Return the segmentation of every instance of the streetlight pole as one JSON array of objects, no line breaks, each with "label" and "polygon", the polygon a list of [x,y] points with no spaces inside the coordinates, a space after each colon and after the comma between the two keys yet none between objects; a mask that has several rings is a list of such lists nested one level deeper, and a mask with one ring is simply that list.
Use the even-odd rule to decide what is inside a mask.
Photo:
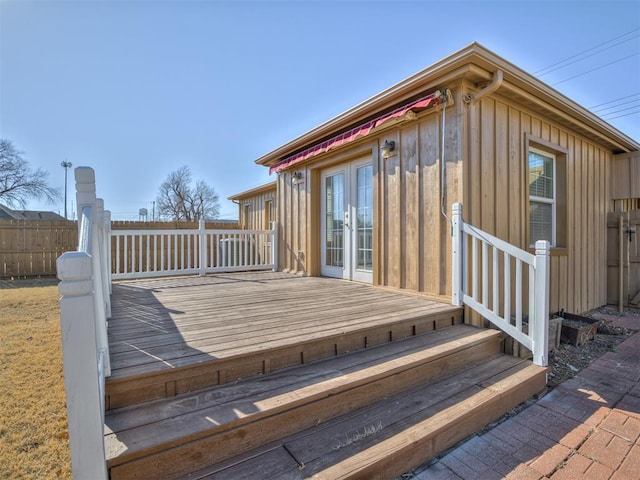
[{"label": "streetlight pole", "polygon": [[65,172],[65,179],[64,198],[64,213],[65,219],[68,219],[67,212],[67,170],[72,167],[72,163],[65,160],[65,161],[61,162],[61,166],[64,168]]}]

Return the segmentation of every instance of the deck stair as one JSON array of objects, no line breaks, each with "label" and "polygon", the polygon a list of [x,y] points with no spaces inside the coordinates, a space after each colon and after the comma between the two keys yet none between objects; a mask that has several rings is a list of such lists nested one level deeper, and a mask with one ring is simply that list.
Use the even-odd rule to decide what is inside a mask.
[{"label": "deck stair", "polygon": [[547,369],[535,366],[531,362],[500,353],[501,334],[497,331],[456,324],[448,327],[340,355],[322,359],[179,395],[110,409],[105,420],[105,441],[110,480],[135,478],[295,479],[310,478],[392,478],[417,466],[499,417],[515,406],[544,389]]}]

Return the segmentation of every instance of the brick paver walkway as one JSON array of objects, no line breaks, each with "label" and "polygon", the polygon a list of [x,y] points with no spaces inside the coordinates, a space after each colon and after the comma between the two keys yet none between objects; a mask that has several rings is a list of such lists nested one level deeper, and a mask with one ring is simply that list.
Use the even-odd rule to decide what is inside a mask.
[{"label": "brick paver walkway", "polygon": [[[478,480],[507,479],[538,480],[542,479],[563,480],[589,479],[634,480],[640,479],[640,331],[619,345],[617,351],[605,354],[570,380],[566,381],[532,405],[483,434],[473,437],[415,476],[414,480]],[[607,316],[613,323],[627,328],[640,329],[640,315],[623,317]]]}]

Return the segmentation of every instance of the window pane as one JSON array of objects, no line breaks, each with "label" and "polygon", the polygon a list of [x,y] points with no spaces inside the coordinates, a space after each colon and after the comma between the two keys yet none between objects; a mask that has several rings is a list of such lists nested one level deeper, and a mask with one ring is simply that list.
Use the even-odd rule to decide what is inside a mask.
[{"label": "window pane", "polygon": [[529,181],[530,195],[533,196],[551,199],[554,199],[554,190],[553,186],[554,182],[553,173],[553,158],[545,156],[536,152],[529,151]]},{"label": "window pane", "polygon": [[372,236],[373,232],[372,225],[372,215],[373,211],[372,194],[372,165],[357,168],[357,235],[357,270],[372,271]]},{"label": "window pane", "polygon": [[552,217],[553,205],[551,204],[533,201],[530,201],[530,242],[533,246],[537,240],[547,240],[552,244]]},{"label": "window pane", "polygon": [[342,174],[326,177],[325,183],[326,243],[325,256],[327,265],[339,267],[343,267],[344,231],[344,179]]}]

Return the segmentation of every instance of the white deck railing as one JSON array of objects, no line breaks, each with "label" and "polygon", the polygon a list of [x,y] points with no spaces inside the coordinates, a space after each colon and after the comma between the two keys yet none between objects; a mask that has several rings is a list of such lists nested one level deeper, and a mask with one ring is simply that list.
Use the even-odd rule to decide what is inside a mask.
[{"label": "white deck railing", "polygon": [[105,377],[110,375],[110,366],[107,333],[107,319],[110,315],[110,289],[107,248],[109,214],[104,212],[102,200],[96,199],[94,170],[86,167],[78,167],[75,171],[78,210],[80,214],[79,222],[78,249],[74,252],[66,252],[57,259],[57,270],[59,278],[60,312],[67,411],[73,478],[107,479],[103,436],[104,420],[104,393]]},{"label": "white deck railing", "polygon": [[[488,320],[523,345],[532,351],[534,364],[548,366],[549,272],[550,266],[549,241],[537,241],[535,247],[535,256],[462,221],[462,204],[454,204],[452,222],[453,243],[452,276],[453,282],[452,304],[459,306],[466,305]],[[524,322],[523,306],[526,300],[528,307],[528,322]]]},{"label": "white deck railing", "polygon": [[59,282],[63,359],[73,478],[103,480],[108,478],[104,449],[105,378],[111,374],[107,332],[107,320],[111,315],[111,279],[139,278],[161,276],[270,269],[277,270],[277,241],[275,225],[271,230],[206,230],[203,221],[196,230],[111,230],[110,213],[104,211],[103,201],[96,198],[95,175],[93,169],[79,166],[75,171],[79,223],[78,250],[65,253],[56,260]]},{"label": "white deck railing", "polygon": [[111,230],[112,268],[112,279],[126,279],[177,275],[200,274],[240,271],[265,270],[277,270],[276,248],[272,248],[277,244],[276,229],[266,230],[207,230],[202,220],[198,229],[182,230]]}]

